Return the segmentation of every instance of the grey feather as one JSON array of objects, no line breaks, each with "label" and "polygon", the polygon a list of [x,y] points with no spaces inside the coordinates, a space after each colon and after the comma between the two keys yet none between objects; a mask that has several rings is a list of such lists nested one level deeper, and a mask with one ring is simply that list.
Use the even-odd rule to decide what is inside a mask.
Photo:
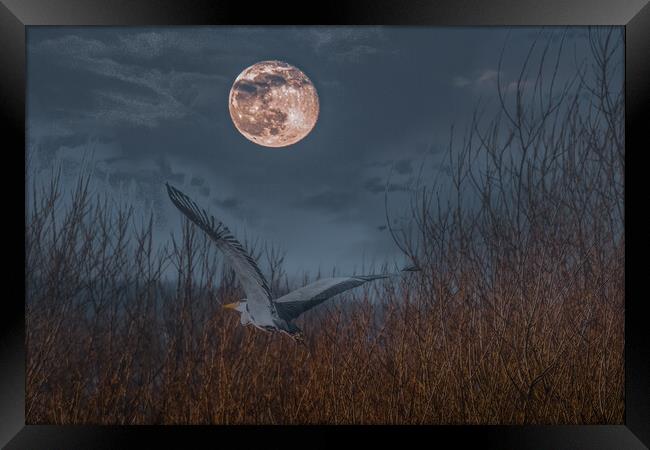
[{"label": "grey feather", "polygon": [[235,272],[246,294],[248,303],[255,309],[265,308],[275,314],[275,308],[271,298],[271,293],[266,280],[255,261],[238,240],[234,237],[226,226],[202,209],[185,194],[166,183],[168,195],[176,207],[191,221],[206,233],[223,253],[227,261]]},{"label": "grey feather", "polygon": [[372,280],[389,277],[387,275],[371,275],[367,276],[326,278],[318,280],[275,300],[276,306],[279,316],[288,321],[294,319],[306,311],[312,308],[334,296]]}]

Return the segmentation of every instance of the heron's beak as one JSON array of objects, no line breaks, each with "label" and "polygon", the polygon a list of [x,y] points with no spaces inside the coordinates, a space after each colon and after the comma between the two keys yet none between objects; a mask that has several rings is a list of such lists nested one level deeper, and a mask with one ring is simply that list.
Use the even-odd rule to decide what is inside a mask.
[{"label": "heron's beak", "polygon": [[232,303],[231,303],[223,305],[223,308],[230,309],[236,309],[238,305],[238,303],[236,302]]}]

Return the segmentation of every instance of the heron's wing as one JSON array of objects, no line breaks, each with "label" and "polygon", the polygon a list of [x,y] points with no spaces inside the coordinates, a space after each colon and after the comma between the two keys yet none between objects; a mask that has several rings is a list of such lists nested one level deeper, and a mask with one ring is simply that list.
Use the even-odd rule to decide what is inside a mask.
[{"label": "heron's wing", "polygon": [[185,194],[166,183],[168,194],[175,206],[186,216],[209,236],[224,254],[227,261],[235,272],[246,294],[248,302],[262,306],[262,305],[274,312],[275,310],[267,282],[256,263],[239,241],[234,237],[226,226],[202,209]]},{"label": "heron's wing", "polygon": [[276,309],[281,317],[286,320],[291,320],[297,317],[301,314],[328,299],[336,295],[370,281],[381,278],[387,278],[389,275],[371,275],[367,276],[325,278],[309,284],[275,300]]}]

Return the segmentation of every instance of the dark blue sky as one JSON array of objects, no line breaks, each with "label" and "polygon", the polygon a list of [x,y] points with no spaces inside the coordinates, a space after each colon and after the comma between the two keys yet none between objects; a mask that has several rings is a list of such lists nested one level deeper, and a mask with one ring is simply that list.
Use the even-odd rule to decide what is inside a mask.
[{"label": "dark blue sky", "polygon": [[[229,27],[107,28],[30,27],[28,33],[28,147],[31,177],[45,180],[52,166],[61,163],[68,184],[75,177],[84,158],[94,167],[93,190],[140,205],[138,212],[153,210],[156,218],[156,235],[160,243],[180,227],[180,217],[165,195],[164,182],[169,180],[222,220],[240,237],[248,234],[287,249],[287,266],[290,272],[337,266],[344,272],[372,261],[403,261],[384,227],[383,187],[390,165],[395,163],[395,186],[407,183],[425,156],[434,165],[442,160],[452,124],[463,129],[479,99],[488,109],[495,104],[498,61],[503,45],[508,42],[500,77],[505,89],[518,77],[521,65],[539,29],[387,27]],[[281,149],[265,148],[248,141],[235,130],[228,113],[228,94],[235,77],[252,63],[271,59],[284,60],[307,73],[320,95],[320,119],[310,135],[295,145]],[[567,33],[565,56],[559,69],[561,79],[575,73],[575,63],[587,55],[586,29],[574,28]],[[562,30],[547,29],[540,37],[558,42]],[[398,190],[390,195],[394,204],[404,203],[406,194]]]}]

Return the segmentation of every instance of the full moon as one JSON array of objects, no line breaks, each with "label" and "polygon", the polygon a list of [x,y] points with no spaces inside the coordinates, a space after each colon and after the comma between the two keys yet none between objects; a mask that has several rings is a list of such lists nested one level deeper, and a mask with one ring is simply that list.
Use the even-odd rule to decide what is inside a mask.
[{"label": "full moon", "polygon": [[270,147],[285,147],[296,143],[308,135],[315,125],[319,114],[319,100],[315,87],[309,78],[299,69],[282,61],[263,61],[246,68],[235,80],[229,94],[229,111],[233,122],[238,131],[249,140],[260,145]]}]

